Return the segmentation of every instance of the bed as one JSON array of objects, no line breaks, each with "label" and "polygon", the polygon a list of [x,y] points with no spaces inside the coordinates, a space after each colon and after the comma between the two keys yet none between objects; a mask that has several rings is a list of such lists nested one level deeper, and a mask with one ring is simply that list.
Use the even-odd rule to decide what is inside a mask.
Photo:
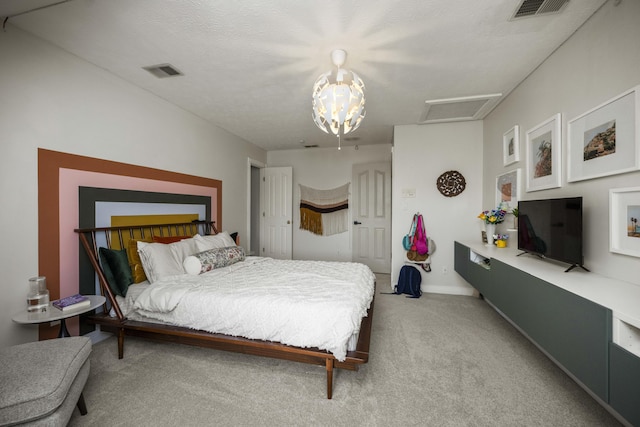
[{"label": "bed", "polygon": [[[375,277],[369,268],[361,264],[340,262],[276,260],[269,258],[247,256],[226,232],[218,233],[213,222],[195,221],[188,223],[79,229],[75,230],[97,276],[100,290],[107,300],[103,312],[90,317],[89,321],[100,326],[101,330],[117,334],[118,358],[124,358],[124,337],[131,336],[180,343],[326,366],[327,399],[332,397],[334,369],[357,370],[360,365],[368,362],[374,301]],[[130,280],[118,268],[125,264],[135,285],[119,286]]]}]

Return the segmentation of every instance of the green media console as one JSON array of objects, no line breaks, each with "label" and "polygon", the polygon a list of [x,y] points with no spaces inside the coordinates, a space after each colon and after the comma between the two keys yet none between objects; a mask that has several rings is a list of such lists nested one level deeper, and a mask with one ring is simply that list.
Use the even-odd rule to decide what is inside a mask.
[{"label": "green media console", "polygon": [[[627,305],[627,298],[635,299],[640,306],[640,286],[623,283],[581,270],[565,272],[566,266],[546,261],[527,254],[519,258],[517,250],[487,247],[482,244],[467,244],[455,242],[455,270],[468,282],[499,312],[513,324],[603,405],[632,425],[640,425],[640,327],[640,308],[636,309],[633,304]],[[611,297],[612,292],[623,293],[618,297]]]}]

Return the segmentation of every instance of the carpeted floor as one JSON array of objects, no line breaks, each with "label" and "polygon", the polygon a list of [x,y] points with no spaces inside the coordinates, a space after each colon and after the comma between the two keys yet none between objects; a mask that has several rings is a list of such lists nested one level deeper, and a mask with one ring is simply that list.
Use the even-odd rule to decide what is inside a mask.
[{"label": "carpeted floor", "polygon": [[620,425],[612,416],[483,301],[472,297],[428,294],[417,300],[379,293],[388,291],[389,275],[379,275],[369,363],[356,372],[338,370],[335,375],[333,400],[326,400],[326,379],[324,367],[192,347],[125,338],[125,359],[117,360],[117,344],[113,337],[95,345],[91,358],[91,372],[84,393],[89,413],[81,417],[76,409],[70,425],[135,426],[213,425],[218,426],[307,426],[611,426]]}]

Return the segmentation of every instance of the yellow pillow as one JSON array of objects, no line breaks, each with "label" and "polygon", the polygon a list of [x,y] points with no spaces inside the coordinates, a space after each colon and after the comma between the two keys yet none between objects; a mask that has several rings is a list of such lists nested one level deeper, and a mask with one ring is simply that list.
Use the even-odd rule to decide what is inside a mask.
[{"label": "yellow pillow", "polygon": [[139,283],[147,280],[142,264],[140,257],[137,250],[137,242],[139,241],[148,242],[152,241],[149,239],[132,239],[128,241],[127,253],[128,259],[132,274],[133,278],[133,283]]}]

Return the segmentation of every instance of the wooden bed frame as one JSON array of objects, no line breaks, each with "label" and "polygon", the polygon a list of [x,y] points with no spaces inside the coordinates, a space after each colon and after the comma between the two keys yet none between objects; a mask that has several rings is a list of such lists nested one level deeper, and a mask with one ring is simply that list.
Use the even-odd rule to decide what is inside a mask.
[{"label": "wooden bed frame", "polygon": [[[100,326],[101,330],[116,334],[118,343],[118,356],[121,360],[124,355],[124,339],[125,335],[242,353],[325,366],[327,377],[327,399],[332,398],[334,368],[356,371],[360,365],[368,362],[374,302],[373,299],[366,315],[362,320],[356,350],[347,352],[346,360],[340,362],[329,352],[315,348],[301,348],[268,341],[255,340],[218,334],[171,325],[140,321],[129,320],[123,314],[114,295],[108,285],[99,260],[99,249],[95,238],[99,236],[106,240],[108,248],[112,248],[116,242],[121,249],[125,247],[124,242],[129,239],[148,239],[157,236],[161,237],[215,234],[217,233],[214,223],[209,221],[195,221],[190,223],[76,229],[80,240],[98,277],[102,294],[106,297],[105,312],[88,317],[89,321]],[[113,308],[116,317],[109,317],[109,308]]]}]

